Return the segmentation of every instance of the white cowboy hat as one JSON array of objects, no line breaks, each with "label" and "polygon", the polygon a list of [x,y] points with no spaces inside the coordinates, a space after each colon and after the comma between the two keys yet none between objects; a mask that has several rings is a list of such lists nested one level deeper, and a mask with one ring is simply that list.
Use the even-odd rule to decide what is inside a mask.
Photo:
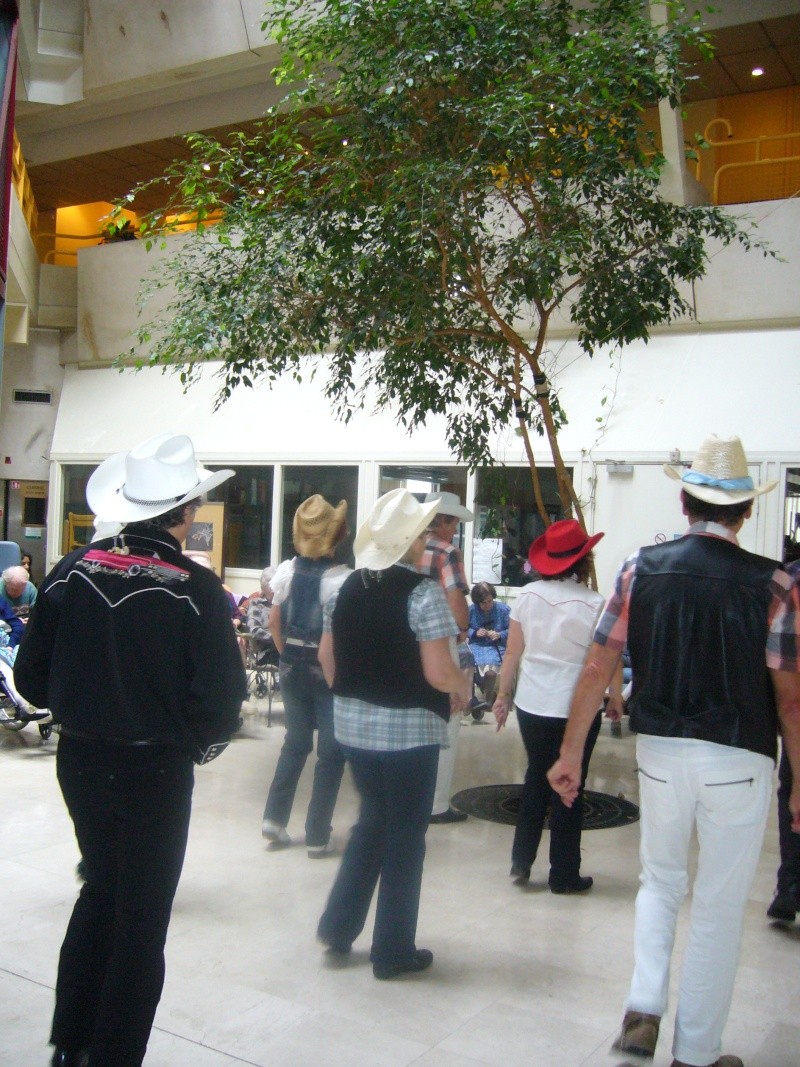
[{"label": "white cowboy hat", "polygon": [[437,504],[435,514],[456,517],[465,522],[473,521],[474,517],[474,513],[460,503],[458,496],[454,493],[448,492],[431,492],[426,495],[425,500],[426,503],[435,501]]},{"label": "white cowboy hat", "polygon": [[125,524],[155,517],[198,498],[234,475],[235,471],[228,469],[211,472],[196,462],[193,444],[188,436],[164,432],[128,451],[117,453],[104,460],[89,479],[86,492],[88,505],[101,522],[114,522]]},{"label": "white cowboy hat", "polygon": [[690,470],[680,470],[665,464],[664,471],[669,477],[682,483],[682,488],[690,495],[707,503],[728,505],[740,503],[772,490],[779,483],[774,479],[757,487],[748,473],[746,456],[740,439],[736,436],[723,440],[713,434],[703,441],[696,454]]},{"label": "white cowboy hat", "polygon": [[436,502],[421,503],[407,490],[399,488],[385,494],[374,504],[369,516],[359,529],[354,540],[354,551],[357,567],[376,571],[387,569],[403,557],[412,543],[427,527],[436,511]]}]

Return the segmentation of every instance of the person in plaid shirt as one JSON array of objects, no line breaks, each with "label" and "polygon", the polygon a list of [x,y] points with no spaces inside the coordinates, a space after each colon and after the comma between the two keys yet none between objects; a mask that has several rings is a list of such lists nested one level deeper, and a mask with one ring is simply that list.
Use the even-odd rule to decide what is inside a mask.
[{"label": "person in plaid shirt", "polygon": [[[424,552],[418,566],[419,572],[438,581],[444,591],[459,633],[457,646],[459,665],[471,681],[474,662],[466,638],[469,622],[469,607],[467,601],[468,586],[461,552],[452,542],[460,522],[471,522],[474,517],[472,512],[461,504],[456,494],[448,492],[433,492],[426,496],[425,503],[437,502],[437,510],[432,520]],[[432,825],[457,823],[467,819],[467,815],[451,807],[450,802],[451,790],[462,716],[455,709],[449,721],[447,746],[440,749],[436,787],[430,821]]]},{"label": "person in plaid shirt", "polygon": [[769,806],[779,723],[795,780],[788,803],[792,830],[800,833],[800,600],[798,588],[777,562],[741,550],[735,536],[751,513],[754,498],[777,484],[753,485],[740,439],[704,441],[689,471],[664,470],[682,483],[681,502],[690,524],[686,535],[665,544],[645,547],[623,563],[575,690],[560,756],[547,777],[568,806],[578,793],[584,740],[598,703],[627,642],[632,661],[631,727],[637,734],[637,761],[640,780],[642,872],[636,906],[633,975],[617,1051],[653,1056],[665,1008],[678,911],[688,891],[690,841],[696,829],[699,852],[675,1024],[672,1067],[744,1067],[739,1057],[721,1054],[721,1036],[729,1012],[739,952],[744,911],[760,854]]},{"label": "person in plaid shirt", "polygon": [[[793,787],[793,777],[787,747],[784,743],[779,766],[778,810],[779,838],[781,862],[777,875],[777,884],[775,896],[767,910],[767,917],[780,921],[793,922],[800,907],[800,835],[792,831],[792,815],[789,805]],[[794,580],[796,590],[800,590],[800,560],[786,565],[786,570]]]}]

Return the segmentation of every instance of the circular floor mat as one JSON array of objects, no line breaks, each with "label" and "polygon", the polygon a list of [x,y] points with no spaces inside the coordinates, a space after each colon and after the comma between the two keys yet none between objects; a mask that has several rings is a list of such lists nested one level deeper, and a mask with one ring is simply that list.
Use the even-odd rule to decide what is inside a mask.
[{"label": "circular floor mat", "polygon": [[[508,825],[515,825],[519,807],[522,788],[521,784],[503,784],[477,787],[461,791],[451,798],[453,807],[474,817]],[[587,790],[583,797],[584,811],[583,830],[602,829],[628,825],[639,820],[639,807],[623,798]]]}]

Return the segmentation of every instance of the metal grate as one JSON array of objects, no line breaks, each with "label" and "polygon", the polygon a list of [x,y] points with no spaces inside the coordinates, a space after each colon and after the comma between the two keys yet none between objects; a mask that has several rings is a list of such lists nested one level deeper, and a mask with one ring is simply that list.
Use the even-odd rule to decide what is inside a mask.
[{"label": "metal grate", "polygon": [[13,401],[16,403],[50,405],[52,402],[52,395],[50,391],[18,390],[13,390]]}]

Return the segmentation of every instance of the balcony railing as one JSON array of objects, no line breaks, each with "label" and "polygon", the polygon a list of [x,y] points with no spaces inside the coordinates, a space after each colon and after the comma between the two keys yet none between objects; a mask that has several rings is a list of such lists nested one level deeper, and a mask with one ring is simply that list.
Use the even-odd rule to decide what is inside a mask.
[{"label": "balcony railing", "polygon": [[[800,131],[735,139],[730,121],[725,118],[716,118],[706,125],[704,135],[709,150],[714,150],[718,156],[725,152],[732,151],[752,157],[718,164],[714,168],[712,198],[714,204],[729,204],[765,200],[790,198],[800,190]],[[698,155],[695,177],[702,182],[704,158],[708,164],[708,158],[702,150]],[[722,125],[726,132],[725,139],[715,140],[712,133],[717,125]],[[770,146],[781,144],[778,155],[769,155]]]}]

